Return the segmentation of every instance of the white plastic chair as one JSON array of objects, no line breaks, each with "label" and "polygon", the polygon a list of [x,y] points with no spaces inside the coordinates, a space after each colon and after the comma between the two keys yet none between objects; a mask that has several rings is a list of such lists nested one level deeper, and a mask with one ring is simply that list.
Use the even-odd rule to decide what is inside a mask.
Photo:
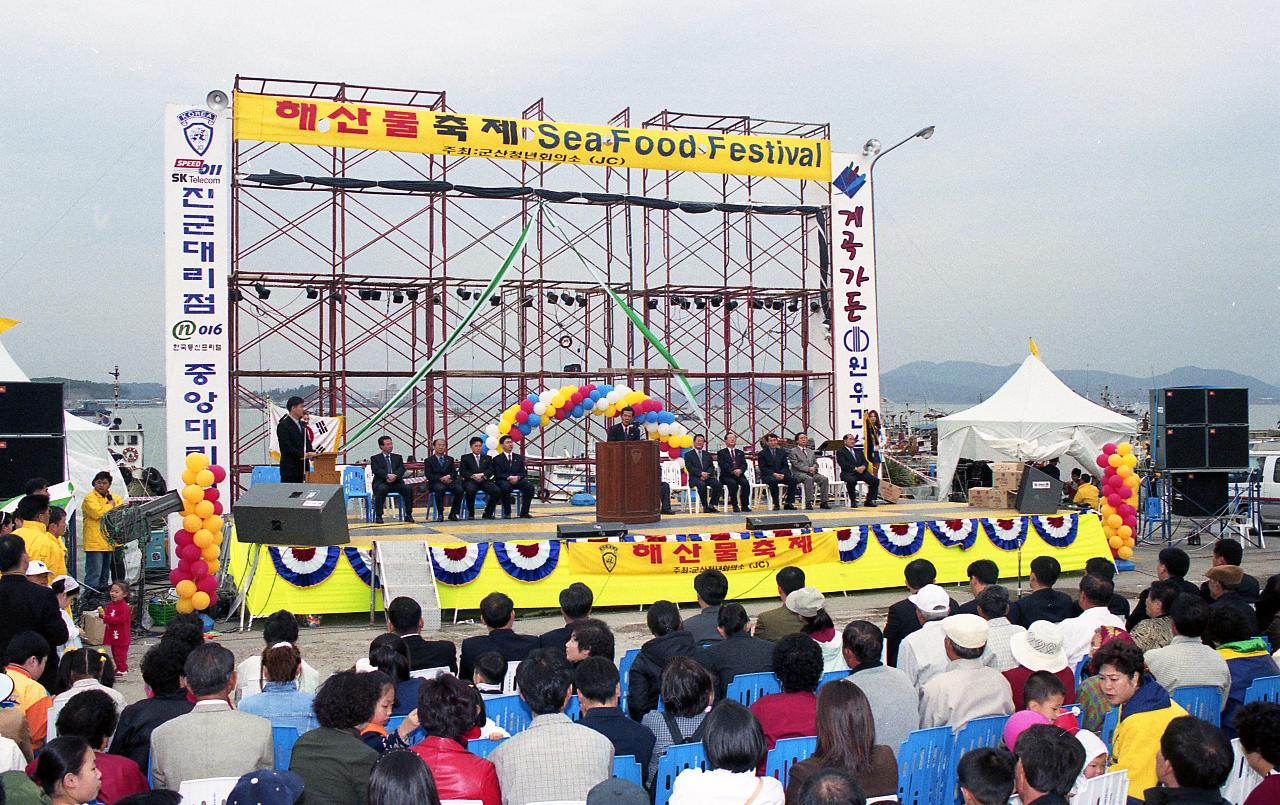
[{"label": "white plastic chair", "polygon": [[751,496],[750,501],[753,508],[762,507],[768,507],[770,503],[768,488],[759,481],[755,461],[752,459],[748,459],[745,474],[751,486]]},{"label": "white plastic chair", "polygon": [[843,500],[846,506],[849,502],[847,488],[844,483],[838,480],[834,459],[828,456],[819,456],[816,461],[819,474],[828,480],[830,500],[834,503]]},{"label": "white plastic chair", "polygon": [[179,790],[182,805],[223,805],[237,782],[239,777],[219,777],[188,780],[181,783]]},{"label": "white plastic chair", "polygon": [[507,672],[502,683],[502,690],[503,694],[514,694],[518,692],[516,681],[516,672],[521,663],[517,662],[509,662]]},{"label": "white plastic chair", "polygon": [[685,483],[682,473],[684,466],[682,459],[671,459],[660,462],[661,480],[667,483],[673,496],[683,493],[688,512],[693,513],[693,496],[689,486]]},{"label": "white plastic chair", "polygon": [[450,668],[442,666],[423,669],[418,669],[410,672],[410,678],[433,679],[443,674],[451,673]]},{"label": "white plastic chair", "polygon": [[1127,801],[1127,796],[1129,784],[1127,770],[1121,769],[1087,780],[1075,793],[1070,800],[1073,805],[1125,805]]},{"label": "white plastic chair", "polygon": [[1234,764],[1231,774],[1221,790],[1221,796],[1230,802],[1237,803],[1244,802],[1255,787],[1261,784],[1262,778],[1254,771],[1245,758],[1241,743],[1238,738],[1231,741],[1234,754]]}]

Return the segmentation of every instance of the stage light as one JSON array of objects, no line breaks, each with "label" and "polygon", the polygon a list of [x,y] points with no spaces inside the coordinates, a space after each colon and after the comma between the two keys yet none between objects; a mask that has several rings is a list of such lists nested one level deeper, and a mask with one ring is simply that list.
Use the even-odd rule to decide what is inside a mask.
[{"label": "stage light", "polygon": [[782,300],[774,300],[771,306],[773,310],[779,311],[783,310],[784,304]]},{"label": "stage light", "polygon": [[751,303],[752,308],[758,310],[763,309],[765,305],[764,301],[757,299],[753,299]]},{"label": "stage light", "polygon": [[392,293],[392,302],[396,304],[400,304],[404,302],[404,296],[402,292],[397,290]]},{"label": "stage light", "polygon": [[419,291],[416,289],[409,289],[405,291],[407,299],[411,302],[416,302],[419,296]]},{"label": "stage light", "polygon": [[546,292],[546,299],[549,304],[558,304],[558,297],[556,293],[551,291]]},{"label": "stage light", "polygon": [[372,298],[371,292],[366,289],[358,289],[358,298],[364,301],[370,301]]},{"label": "stage light", "polygon": [[719,296],[714,296],[710,298],[710,303],[712,307],[720,307],[724,300]]},{"label": "stage light", "polygon": [[682,308],[687,311],[687,310],[691,309],[692,305],[688,299],[681,298],[679,303]]},{"label": "stage light", "polygon": [[570,374],[578,374],[582,372],[582,364],[574,363],[563,365],[563,372]]},{"label": "stage light", "polygon": [[530,308],[534,306],[534,296],[525,296],[522,303],[524,308]]},{"label": "stage light", "polygon": [[431,305],[440,304],[441,300],[440,296],[433,294],[428,301]]},{"label": "stage light", "polygon": [[816,301],[812,301],[809,306],[812,313],[816,313],[820,311],[822,307],[820,302]]},{"label": "stage light", "polygon": [[588,299],[584,296],[577,295],[579,296],[575,296],[575,300],[579,306],[583,308],[587,307],[588,303]]},{"label": "stage light", "polygon": [[459,289],[457,292],[458,297],[463,300],[468,300],[472,297],[472,293],[466,289]]},{"label": "stage light", "polygon": [[800,311],[800,304],[799,300],[795,300],[793,299],[788,306],[788,310],[793,313]]},{"label": "stage light", "polygon": [[496,307],[501,304],[501,300],[499,296],[495,295],[490,297],[489,302],[490,306]]},{"label": "stage light", "polygon": [[318,290],[313,287],[306,287],[305,292],[306,298],[310,300],[314,300],[318,299],[320,295]]},{"label": "stage light", "polygon": [[695,306],[700,310],[705,309],[707,303],[705,298],[701,297],[695,297]]},{"label": "stage light", "polygon": [[659,306],[659,300],[654,298],[648,298],[646,304],[649,310],[656,310]]},{"label": "stage light", "polygon": [[569,305],[574,304],[574,296],[565,291],[560,294],[560,299],[564,304]]},{"label": "stage light", "polygon": [[263,283],[256,283],[254,286],[255,291],[259,299],[264,300],[268,299],[271,293],[270,289]]},{"label": "stage light", "polygon": [[238,302],[243,300],[243,296],[242,292],[238,289],[231,289],[230,294],[230,300],[233,302]]},{"label": "stage light", "polygon": [[726,309],[731,311],[735,309],[739,306],[739,302],[736,300],[728,300],[725,304]]}]

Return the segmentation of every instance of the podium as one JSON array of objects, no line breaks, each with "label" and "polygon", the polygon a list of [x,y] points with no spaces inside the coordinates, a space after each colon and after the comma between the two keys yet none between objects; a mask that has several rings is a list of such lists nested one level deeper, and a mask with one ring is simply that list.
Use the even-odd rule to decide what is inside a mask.
[{"label": "podium", "polygon": [[341,473],[336,470],[337,453],[320,453],[311,460],[312,469],[305,474],[306,482],[312,484],[342,484]]},{"label": "podium", "polygon": [[659,521],[661,512],[659,453],[657,440],[599,442],[596,446],[597,476],[597,493],[596,518],[598,522],[620,522],[628,524],[642,524]]}]

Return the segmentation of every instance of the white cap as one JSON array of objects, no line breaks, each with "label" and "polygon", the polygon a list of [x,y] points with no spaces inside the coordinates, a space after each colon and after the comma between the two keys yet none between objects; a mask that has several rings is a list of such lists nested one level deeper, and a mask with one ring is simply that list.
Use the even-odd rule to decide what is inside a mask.
[{"label": "white cap", "polygon": [[988,625],[986,620],[978,615],[968,614],[958,614],[944,618],[941,622],[945,635],[957,646],[968,649],[980,649],[987,643],[988,635]]},{"label": "white cap", "polygon": [[950,607],[950,600],[946,591],[941,587],[935,584],[930,584],[924,586],[912,595],[908,596],[908,600],[919,609],[927,614],[937,614],[949,611]]},{"label": "white cap", "polygon": [[26,572],[27,576],[46,574],[50,572],[46,564],[39,560],[35,560],[30,562]]},{"label": "white cap", "polygon": [[63,582],[63,593],[70,594],[79,589],[80,585],[75,579],[67,575],[60,575],[55,577],[51,580],[51,584],[59,582]]}]

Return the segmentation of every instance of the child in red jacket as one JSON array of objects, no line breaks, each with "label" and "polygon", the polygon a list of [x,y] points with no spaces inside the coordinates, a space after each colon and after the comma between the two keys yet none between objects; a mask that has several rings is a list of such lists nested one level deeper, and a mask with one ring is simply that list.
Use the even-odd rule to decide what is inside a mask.
[{"label": "child in red jacket", "polygon": [[110,601],[105,608],[99,608],[105,627],[104,643],[110,647],[117,675],[126,674],[128,652],[131,639],[131,612],[127,602],[128,588],[124,582],[116,581],[109,588]]}]

